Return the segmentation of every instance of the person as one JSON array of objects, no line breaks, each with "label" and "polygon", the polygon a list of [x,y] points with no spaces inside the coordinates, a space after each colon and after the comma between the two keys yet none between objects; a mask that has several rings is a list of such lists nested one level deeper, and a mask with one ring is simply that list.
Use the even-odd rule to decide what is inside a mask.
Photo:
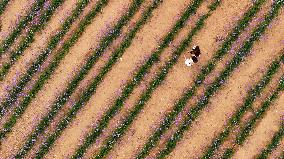
[{"label": "person", "polygon": [[185,56],[185,65],[190,66],[194,65],[193,64],[193,63],[197,63],[198,61],[198,57],[199,57],[201,53],[200,54],[200,50],[199,46],[194,46],[192,49],[192,51],[190,51],[191,55],[191,58],[186,58]]},{"label": "person", "polygon": [[199,57],[201,53],[200,50],[199,46],[194,46],[192,50],[193,51],[190,51],[191,54],[197,57]]},{"label": "person", "polygon": [[198,62],[198,58],[196,56],[192,56],[191,58],[194,63],[197,63]]},{"label": "person", "polygon": [[185,65],[189,66],[193,66],[191,65],[195,62],[191,59],[193,58],[185,58]]}]

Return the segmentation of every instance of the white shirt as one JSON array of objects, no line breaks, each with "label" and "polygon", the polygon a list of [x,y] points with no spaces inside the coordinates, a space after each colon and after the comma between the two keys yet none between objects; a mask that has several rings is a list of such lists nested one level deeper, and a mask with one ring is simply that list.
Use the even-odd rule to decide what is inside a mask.
[{"label": "white shirt", "polygon": [[193,62],[194,63],[192,59],[190,58],[191,59],[187,59],[186,58],[185,63],[187,66],[192,66]]}]

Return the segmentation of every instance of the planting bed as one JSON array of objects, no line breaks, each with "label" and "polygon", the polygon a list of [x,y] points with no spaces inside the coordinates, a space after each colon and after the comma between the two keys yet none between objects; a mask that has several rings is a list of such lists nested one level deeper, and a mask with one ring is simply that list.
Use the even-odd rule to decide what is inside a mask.
[{"label": "planting bed", "polygon": [[[276,158],[283,155],[284,92],[284,0],[240,0],[111,0],[2,0],[0,6],[0,158],[127,158],[171,158],[175,159],[202,158]],[[193,45],[199,45],[201,52],[198,62],[189,67],[185,65],[185,57],[189,58]]]}]

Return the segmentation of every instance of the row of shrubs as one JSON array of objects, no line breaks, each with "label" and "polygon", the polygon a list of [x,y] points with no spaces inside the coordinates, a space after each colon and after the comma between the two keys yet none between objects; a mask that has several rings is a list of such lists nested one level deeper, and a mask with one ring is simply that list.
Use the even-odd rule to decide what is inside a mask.
[{"label": "row of shrubs", "polygon": [[29,13],[25,16],[24,17],[19,23],[8,36],[1,44],[0,47],[0,56],[5,53],[5,52],[13,43],[16,38],[20,35],[22,31],[28,24],[36,15],[37,11],[39,11],[43,6],[46,0],[37,0],[33,6],[31,8]]},{"label": "row of shrubs", "polygon": [[[78,17],[85,7],[90,2],[87,0],[86,0],[79,2],[76,6],[76,7],[72,12],[70,16],[65,20],[62,26],[60,31],[59,31],[51,38],[50,39],[46,48],[46,49],[41,52],[41,53],[27,70],[27,72],[21,77],[19,81],[9,92],[9,93],[5,99],[1,102],[0,111],[0,117],[2,117],[5,113],[5,109],[10,106],[16,101],[18,96],[26,85],[31,79],[33,76],[43,64],[47,58],[55,48],[63,37],[69,30],[73,23]],[[53,5],[50,7],[55,8],[51,10],[53,10],[58,7],[59,3]],[[45,14],[47,16],[48,14],[49,13]]]},{"label": "row of shrubs", "polygon": [[265,113],[270,107],[273,101],[277,99],[279,95],[281,87],[281,82],[283,82],[283,80],[284,76],[283,76],[276,91],[274,91],[272,95],[264,102],[260,108],[260,109],[257,110],[254,115],[245,125],[241,130],[239,134],[237,135],[236,139],[236,143],[240,145],[242,145],[247,138],[250,134],[253,129],[255,128],[257,121],[259,121],[264,117]]},{"label": "row of shrubs", "polygon": [[42,11],[39,22],[35,24],[30,27],[28,32],[26,36],[25,34],[25,38],[22,39],[17,49],[12,52],[10,57],[9,61],[5,62],[0,70],[0,80],[2,80],[8,72],[9,70],[12,66],[20,57],[25,50],[25,49],[29,47],[32,42],[34,42],[34,37],[36,32],[38,32],[43,29],[46,24],[50,19],[54,12],[63,2],[63,0],[56,0],[45,10],[47,11]]},{"label": "row of shrubs", "polygon": [[281,3],[274,3],[272,7],[272,10],[265,16],[265,20],[259,25],[257,27],[253,32],[249,38],[239,50],[237,54],[236,54],[230,62],[216,79],[208,89],[207,88],[204,95],[198,102],[195,107],[191,108],[189,112],[188,112],[185,120],[175,133],[173,135],[167,143],[164,149],[159,153],[158,158],[163,158],[171,152],[175,147],[177,143],[182,137],[184,133],[189,127],[193,121],[197,118],[199,114],[206,106],[209,102],[210,97],[212,97],[218,90],[226,80],[232,72],[242,61],[246,56],[251,49],[255,41],[259,40],[259,39],[262,34],[266,29],[270,23],[277,15],[279,10],[282,5]]},{"label": "row of shrubs", "polygon": [[[123,54],[126,49],[130,46],[136,34],[143,26],[148,20],[151,16],[154,10],[155,9],[160,5],[162,1],[160,0],[155,0],[151,6],[144,12],[141,18],[137,23],[135,27],[129,32],[127,36],[118,49],[115,50],[107,64],[104,66],[98,75],[94,80],[88,89],[89,90],[94,90],[92,91],[86,91],[90,93],[88,94],[83,94],[89,96],[88,98],[84,98],[88,100],[91,96],[96,90],[96,88],[104,78],[106,74],[110,71],[112,67]],[[94,142],[97,137],[101,134],[103,129],[107,126],[108,122],[112,116],[109,114],[113,111],[108,111],[104,117],[103,118],[99,123],[92,133],[92,135],[87,136],[83,143],[76,151],[72,158],[78,158],[82,157],[85,152],[90,145]],[[80,107],[84,106],[83,105],[83,102],[81,102]],[[74,113],[78,112],[80,108],[78,108]]]},{"label": "row of shrubs", "polygon": [[[283,85],[284,81],[284,76],[282,76],[277,89],[272,94],[262,105],[262,106],[253,117],[245,126],[245,128],[238,134],[244,134],[240,137],[241,136],[237,136],[236,143],[241,145],[246,139],[251,131],[255,126],[256,122],[262,118],[263,113],[265,113],[265,110],[269,108],[273,101],[277,99],[281,90],[281,85]],[[272,152],[272,150],[278,146],[279,141],[281,138],[281,136],[280,136],[283,130],[280,130],[279,134],[276,133],[271,143],[271,144],[268,145],[267,149],[263,151],[259,157],[260,158],[266,158],[267,155]],[[231,156],[233,156],[235,152],[235,148],[233,147],[228,147],[230,148],[226,148],[222,158],[227,159],[231,158]]]},{"label": "row of shrubs", "polygon": [[2,0],[0,3],[0,16],[1,16],[9,2],[9,0]]},{"label": "row of shrubs", "polygon": [[[182,111],[185,106],[187,102],[195,93],[198,86],[202,83],[205,78],[214,68],[219,59],[230,49],[234,41],[236,41],[241,32],[249,23],[255,14],[259,11],[260,7],[263,3],[264,2],[260,3],[257,3],[251,8],[247,12],[244,17],[233,30],[229,35],[228,37],[219,50],[218,50],[213,59],[209,61],[209,63],[204,67],[203,67],[201,72],[198,76],[197,74],[197,79],[195,83],[183,96],[175,105],[172,112],[169,113],[159,127],[148,140],[146,144],[143,147],[142,151],[138,154],[137,158],[142,158],[147,155],[152,148],[156,145],[160,138],[166,131],[171,125],[174,121],[178,114]],[[217,53],[218,56],[216,56]]]},{"label": "row of shrubs", "polygon": [[[69,50],[81,36],[86,28],[101,10],[103,7],[107,5],[108,1],[109,0],[102,0],[98,2],[97,3],[97,4],[91,11],[81,22],[79,27],[76,31],[72,36],[70,40],[63,45],[63,49],[55,59],[52,63],[50,67],[43,73],[48,75],[46,76],[42,76],[46,78],[39,81],[41,86],[39,87],[38,88],[36,84],[35,90],[36,88],[38,93],[44,83],[51,75],[58,65],[60,60],[64,58],[65,55]],[[68,31],[72,25],[72,24],[78,17],[83,10],[87,5],[89,2],[89,0],[84,0],[86,1],[80,1],[77,5],[76,9],[74,9],[71,15],[67,18],[63,24],[62,30],[57,34],[52,39],[49,44],[49,46],[41,55],[36,61],[30,69],[24,79],[26,83],[30,80],[31,76],[45,60],[51,52],[56,46],[60,40]],[[16,155],[16,157],[20,158],[26,154],[31,148],[35,142],[34,138],[36,138],[40,133],[44,131],[43,127],[46,123],[47,125],[46,120],[42,120],[40,124],[37,126],[36,131],[32,133],[32,134],[21,149]],[[56,62],[55,64],[53,63]]]},{"label": "row of shrubs", "polygon": [[[101,41],[99,46],[87,60],[87,61],[67,87],[67,89],[57,99],[54,103],[51,110],[41,121],[26,143],[26,147],[31,148],[38,135],[42,133],[46,127],[50,124],[53,119],[58,112],[66,102],[77,87],[80,81],[82,81],[96,62],[97,62],[98,58],[102,55],[107,48],[121,33],[122,29],[129,21],[141,6],[144,0],[134,0],[128,11],[121,18],[115,26]],[[39,158],[43,157],[49,150],[49,149],[55,141],[60,135],[63,130],[67,126],[71,119],[75,118],[75,113],[78,109],[78,105],[74,105],[64,118],[59,124],[55,132],[49,136],[45,142],[41,146],[39,152],[35,155]],[[87,94],[84,93],[83,97],[81,97],[79,101],[84,100],[84,103],[91,95],[88,89]]]},{"label": "row of shrubs", "polygon": [[249,91],[245,100],[243,104],[229,120],[229,123],[216,139],[214,139],[209,147],[206,151],[202,158],[206,158],[207,159],[211,158],[213,154],[226,139],[227,138],[234,127],[234,126],[239,124],[241,119],[244,115],[247,110],[251,108],[252,105],[255,100],[261,93],[264,88],[268,85],[272,78],[280,68],[280,60],[274,60],[270,65],[268,70],[261,80],[256,84],[254,88]]},{"label": "row of shrubs", "polygon": [[69,40],[64,43],[62,49],[55,56],[55,57],[51,63],[48,67],[40,76],[38,80],[33,87],[29,92],[24,98],[23,100],[15,110],[11,117],[8,120],[4,125],[4,129],[0,131],[0,139],[3,139],[6,135],[7,133],[11,131],[11,128],[15,125],[16,121],[24,112],[28,106],[36,96],[36,95],[41,89],[45,83],[50,77],[54,71],[58,66],[60,62],[65,56],[69,51],[69,50],[75,43],[83,33],[88,24],[90,24],[92,19],[100,12],[102,7],[106,5],[107,0],[102,0],[85,18],[81,23],[79,27]]},{"label": "row of shrubs", "polygon": [[261,151],[261,153],[256,157],[259,159],[264,159],[268,158],[268,155],[272,153],[273,150],[277,148],[277,147],[281,141],[282,138],[283,140],[284,132],[284,123],[282,120],[282,123],[281,123],[279,131],[276,132],[273,137],[271,141],[266,147],[266,148]]},{"label": "row of shrubs", "polygon": [[[205,20],[209,17],[209,13],[200,17],[196,24],[196,27],[191,30],[187,37],[182,42],[174,52],[171,58],[161,70],[161,71],[156,77],[149,85],[149,86],[146,91],[142,94],[139,100],[135,105],[133,110],[131,110],[128,116],[124,119],[123,123],[118,126],[114,131],[113,134],[108,137],[105,144],[100,150],[95,158],[102,158],[107,155],[114,145],[124,134],[138,115],[144,107],[144,106],[151,97],[151,96],[153,92],[162,82],[166,77],[169,71],[176,63],[182,52],[186,50],[188,47],[191,41],[193,36],[201,29],[204,24]],[[180,18],[185,20],[194,13],[195,13],[197,9],[203,1],[194,1],[191,6],[187,9],[183,16],[186,16],[187,18]],[[152,61],[154,61],[150,63],[154,63],[156,59],[154,58],[153,57]],[[173,27],[176,28],[177,26]]]},{"label": "row of shrubs", "polygon": [[[176,25],[169,33],[162,43],[149,59],[140,69],[133,79],[133,80],[128,83],[123,91],[121,96],[115,101],[113,106],[107,111],[99,122],[99,123],[86,138],[83,143],[77,150],[73,158],[77,158],[82,156],[85,152],[88,147],[93,144],[93,143],[102,132],[104,128],[108,125],[109,122],[113,117],[119,110],[123,105],[124,101],[127,99],[134,89],[135,86],[139,85],[144,76],[151,67],[158,59],[160,54],[168,45],[173,39],[174,37],[178,32],[184,25],[189,16],[189,12],[194,12],[194,10],[191,11],[189,10],[186,11],[187,14],[184,14],[176,24]],[[155,1],[152,6],[147,12],[141,22],[145,23],[147,18],[151,15],[150,12],[151,11],[159,6],[157,5],[162,1]],[[120,57],[115,55],[116,60]],[[97,82],[93,83],[94,84]]]}]

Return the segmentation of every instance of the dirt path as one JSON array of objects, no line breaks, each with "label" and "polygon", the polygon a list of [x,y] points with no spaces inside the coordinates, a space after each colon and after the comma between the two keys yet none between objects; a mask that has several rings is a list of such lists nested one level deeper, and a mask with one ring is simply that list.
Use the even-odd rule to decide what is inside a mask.
[{"label": "dirt path", "polygon": [[[265,72],[264,69],[260,71],[258,68],[265,68],[269,65],[268,61],[272,60],[279,56],[278,52],[280,51],[281,47],[281,37],[279,33],[284,33],[284,30],[281,30],[281,25],[283,25],[284,20],[279,20],[277,25],[275,25],[269,30],[265,36],[266,38],[256,43],[250,55],[229,78],[225,85],[218,93],[214,95],[214,99],[210,100],[209,107],[204,110],[188,132],[185,133],[183,139],[177,146],[174,151],[170,154],[170,158],[174,158],[177,154],[186,158],[190,158],[196,155],[202,153],[197,150],[203,150],[210,144],[214,137],[222,131],[228,119],[242,102],[244,98],[249,87],[253,84],[258,81]],[[279,15],[280,18],[283,14]]]},{"label": "dirt path", "polygon": [[2,26],[2,30],[0,30],[0,43],[6,38],[15,26],[16,26],[23,16],[25,16],[30,10],[30,9],[35,2],[34,0],[15,0],[8,4],[5,10],[0,18],[0,23]]},{"label": "dirt path", "polygon": [[[14,128],[10,134],[8,134],[7,139],[3,142],[1,146],[2,150],[0,152],[2,154],[9,155],[13,151],[23,144],[24,139],[25,139],[38,123],[40,118],[50,109],[50,105],[66,86],[79,67],[83,62],[86,57],[86,54],[92,46],[96,46],[100,39],[99,35],[106,32],[106,30],[113,26],[121,16],[128,8],[130,1],[110,1],[109,5],[96,17],[90,26],[86,28],[86,30],[82,36],[75,45],[77,47],[72,47],[69,53],[63,60],[60,64],[59,68],[54,72],[54,74],[30,105],[27,109],[23,116],[19,119]],[[15,140],[15,138],[19,138],[19,140]],[[117,14],[112,14],[115,12]]]},{"label": "dirt path", "polygon": [[270,142],[273,135],[279,128],[281,120],[282,122],[283,112],[284,94],[282,91],[279,95],[279,99],[278,99],[271,105],[271,109],[268,110],[264,117],[254,130],[251,137],[250,135],[243,145],[243,146],[238,149],[234,155],[233,158],[244,158],[244,157],[248,158],[252,158],[256,155]]},{"label": "dirt path", "polygon": [[46,48],[47,44],[49,40],[52,35],[56,34],[56,31],[59,30],[64,20],[69,16],[71,12],[76,6],[77,1],[75,0],[66,0],[54,13],[50,20],[47,24],[43,30],[37,33],[36,34],[34,38],[35,40],[23,53],[23,54],[17,62],[11,68],[9,72],[6,76],[4,80],[0,84],[0,99],[4,97],[8,93],[7,90],[16,84],[16,81],[18,81],[22,74],[25,73],[28,68],[31,64],[39,55],[44,48]]},{"label": "dirt path", "polygon": [[187,2],[183,2],[177,3],[177,1],[167,1],[162,4],[159,8],[154,11],[153,15],[148,24],[145,25],[137,34],[130,47],[126,51],[122,57],[122,62],[116,64],[113,68],[108,74],[105,79],[102,83],[97,89],[98,94],[96,94],[92,97],[88,103],[77,115],[77,117],[63,133],[61,137],[55,142],[55,147],[50,151],[52,152],[48,156],[52,156],[60,151],[66,146],[63,145],[76,145],[83,136],[90,130],[92,123],[96,123],[99,118],[108,108],[107,106],[110,105],[117,95],[116,92],[119,93],[126,81],[129,80],[132,75],[137,69],[137,65],[141,65],[144,61],[157,46],[160,39],[162,39],[172,26],[175,22],[171,20],[180,13],[177,11],[181,12],[186,5]]},{"label": "dirt path", "polygon": [[[64,106],[55,118],[49,127],[46,129],[45,134],[40,136],[36,144],[30,153],[29,152],[28,158],[33,158],[35,153],[39,148],[41,143],[45,141],[48,135],[54,132],[58,124],[67,113],[73,105],[80,97],[82,93],[92,81],[94,77],[98,74],[102,67],[108,62],[109,58],[113,53],[115,49],[119,47],[121,43],[125,38],[126,34],[128,33],[130,29],[132,29],[140,17],[147,7],[151,4],[152,0],[146,0],[141,6],[141,8],[137,11],[133,17],[127,25],[123,27],[122,32],[119,37],[115,40],[111,46],[107,49],[106,50],[102,56],[92,68],[89,73],[84,79],[85,80],[81,81],[78,87]],[[122,60],[118,62],[123,62],[123,60]],[[70,154],[72,154],[71,151]]]},{"label": "dirt path", "polygon": [[[170,72],[168,76],[165,80],[162,85],[155,90],[151,98],[145,106],[143,111],[141,112],[133,123],[129,130],[124,137],[122,137],[119,146],[115,147],[113,151],[110,154],[111,157],[116,158],[122,158],[126,156],[132,156],[137,153],[137,149],[141,148],[148,138],[159,124],[163,118],[165,113],[169,112],[174,104],[179,98],[183,92],[183,90],[192,84],[193,80],[192,76],[194,76],[196,72],[200,71],[200,65],[207,62],[212,55],[216,50],[218,46],[214,39],[217,35],[221,35],[225,36],[227,33],[223,29],[229,22],[233,23],[232,17],[242,13],[237,12],[236,10],[231,12],[228,6],[234,7],[238,7],[242,10],[248,6],[249,2],[243,3],[240,5],[231,1],[229,2],[223,2],[219,8],[206,20],[204,28],[196,35],[193,39],[192,45],[197,44],[202,48],[203,52],[203,56],[201,56],[200,63],[189,68],[184,65],[184,59],[182,55],[178,62],[173,68]],[[222,16],[225,18],[219,18],[218,12],[226,12],[226,16]],[[220,25],[217,27],[211,24],[215,24],[217,23]],[[125,153],[118,153],[122,151]],[[188,48],[189,50],[192,48]]]}]

